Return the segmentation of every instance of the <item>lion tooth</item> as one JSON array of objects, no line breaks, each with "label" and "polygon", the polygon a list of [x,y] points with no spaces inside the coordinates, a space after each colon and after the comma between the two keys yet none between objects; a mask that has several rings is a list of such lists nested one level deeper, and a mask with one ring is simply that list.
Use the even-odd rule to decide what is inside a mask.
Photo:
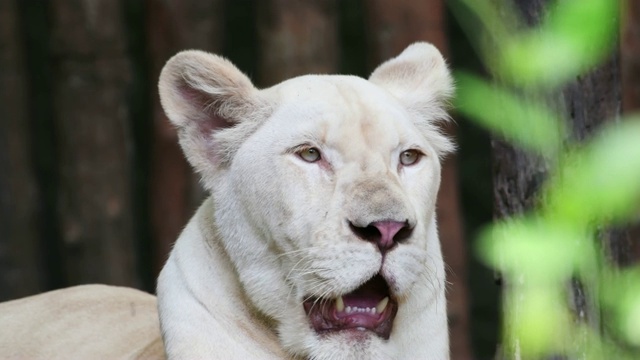
[{"label": "lion tooth", "polygon": [[353,309],[349,306],[347,306],[346,309],[346,313],[348,313],[348,314],[352,312]]},{"label": "lion tooth", "polygon": [[339,312],[343,312],[345,308],[343,299],[340,295],[336,300],[336,310]]},{"label": "lion tooth", "polygon": [[385,298],[381,300],[378,304],[375,309],[377,313],[382,313],[386,308],[388,304],[390,298],[386,297]]}]

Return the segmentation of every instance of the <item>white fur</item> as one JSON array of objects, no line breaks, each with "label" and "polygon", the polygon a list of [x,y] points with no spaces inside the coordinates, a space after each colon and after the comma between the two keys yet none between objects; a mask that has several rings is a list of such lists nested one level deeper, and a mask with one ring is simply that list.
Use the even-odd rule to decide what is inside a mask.
[{"label": "white fur", "polygon": [[155,296],[130,288],[100,285],[84,285],[49,292],[0,304],[0,359],[61,359],[164,359],[164,354],[159,325],[156,301]]},{"label": "white fur", "polygon": [[[445,102],[452,92],[452,81],[441,54],[430,44],[416,43],[374,71],[369,81],[351,76],[301,76],[264,90],[257,90],[246,77],[224,58],[197,51],[182,52],[170,60],[163,70],[159,85],[163,108],[178,129],[183,150],[211,194],[179,238],[158,281],[158,301],[163,340],[169,358],[281,359],[288,358],[335,359],[449,359],[443,262],[436,227],[435,202],[440,180],[440,157],[453,149],[451,143],[435,128],[438,121],[446,119]],[[372,333],[358,343],[339,332],[320,338],[311,327],[301,305],[305,296],[337,297],[355,289],[379,271],[388,279],[399,308],[389,340],[383,340]],[[347,220],[359,226],[386,219],[406,219],[415,226],[412,236],[382,257],[376,246],[355,236],[347,225]],[[315,163],[304,162],[294,151],[299,144],[320,148],[323,160]],[[408,149],[420,149],[425,155],[417,164],[404,167],[398,162],[401,152]]]},{"label": "white fur", "polygon": [[[439,158],[452,149],[452,143],[437,130],[437,122],[447,118],[444,106],[452,90],[450,75],[439,52],[429,44],[415,44],[374,71],[369,81],[351,76],[301,76],[265,90],[257,90],[245,76],[225,59],[198,51],[182,52],[168,62],[160,78],[160,94],[166,113],[178,129],[185,154],[211,193],[180,236],[158,281],[158,311],[166,355],[173,359],[440,359],[449,359],[443,263],[435,220],[435,201],[440,179]],[[131,289],[91,285],[76,287],[0,304],[0,355],[18,358],[163,358],[154,296]],[[340,332],[318,337],[306,317],[302,304],[304,296],[335,297],[352,291],[379,271],[388,281],[399,308],[388,341],[370,332],[357,341]],[[412,236],[388,252],[384,259],[375,245],[356,237],[347,225],[347,220],[358,226],[389,219],[407,220],[415,227]],[[324,160],[307,164],[296,153],[297,145],[317,146]],[[426,155],[413,166],[401,166],[399,156],[406,149],[419,149]]]}]

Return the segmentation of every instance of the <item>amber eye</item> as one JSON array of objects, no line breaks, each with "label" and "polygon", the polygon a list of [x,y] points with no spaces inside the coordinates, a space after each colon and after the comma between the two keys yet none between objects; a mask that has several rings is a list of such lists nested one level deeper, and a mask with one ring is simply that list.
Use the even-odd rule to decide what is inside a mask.
[{"label": "amber eye", "polygon": [[321,158],[319,149],[318,149],[314,147],[309,147],[311,148],[304,148],[298,152],[298,155],[304,160],[311,163],[318,161]]},{"label": "amber eye", "polygon": [[422,155],[419,151],[415,150],[405,150],[407,151],[403,151],[400,155],[400,163],[403,165],[407,166],[412,165],[418,162],[418,161]]}]

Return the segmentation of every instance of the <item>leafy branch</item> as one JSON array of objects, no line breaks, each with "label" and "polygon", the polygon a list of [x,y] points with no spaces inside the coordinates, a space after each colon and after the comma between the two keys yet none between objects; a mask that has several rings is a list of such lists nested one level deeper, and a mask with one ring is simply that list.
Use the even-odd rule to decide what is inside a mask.
[{"label": "leafy branch", "polygon": [[[506,346],[517,349],[518,358],[538,358],[553,354],[563,354],[574,358],[597,359],[632,359],[634,347],[640,346],[640,269],[619,270],[608,264],[598,247],[595,235],[598,229],[612,224],[621,225],[637,219],[640,211],[640,116],[613,120],[587,143],[576,143],[569,139],[568,123],[562,111],[548,106],[543,94],[550,93],[603,61],[614,49],[618,27],[619,2],[611,0],[559,0],[549,10],[540,25],[532,28],[521,28],[512,10],[504,12],[505,6],[495,7],[495,1],[455,0],[452,7],[459,14],[474,14],[476,21],[461,20],[475,33],[481,28],[485,37],[477,41],[479,53],[496,81],[491,81],[463,72],[457,73],[458,92],[456,106],[461,113],[501,137],[545,158],[551,166],[550,176],[540,193],[540,206],[525,213],[494,223],[481,232],[477,250],[482,260],[503,273],[509,284],[506,290],[504,339]],[[567,283],[576,278],[600,290],[590,292],[608,317],[607,326],[623,343],[610,341],[599,329],[594,329],[575,319],[568,304]],[[575,336],[581,336],[588,341],[578,341]]]}]

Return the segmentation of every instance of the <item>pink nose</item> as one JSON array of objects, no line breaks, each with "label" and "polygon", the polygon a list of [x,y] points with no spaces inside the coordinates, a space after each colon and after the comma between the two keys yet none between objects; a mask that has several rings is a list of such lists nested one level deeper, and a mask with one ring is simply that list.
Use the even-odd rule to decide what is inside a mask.
[{"label": "pink nose", "polygon": [[412,230],[409,226],[407,221],[402,222],[389,220],[374,222],[365,227],[358,227],[350,223],[350,226],[352,230],[356,235],[364,240],[375,243],[383,254],[393,247],[399,242],[408,238],[411,234]]},{"label": "pink nose", "polygon": [[385,251],[393,247],[395,243],[394,239],[400,230],[408,226],[407,225],[406,222],[388,221],[372,222],[369,226],[374,226],[380,233],[380,237],[376,240],[377,244],[381,251]]}]

